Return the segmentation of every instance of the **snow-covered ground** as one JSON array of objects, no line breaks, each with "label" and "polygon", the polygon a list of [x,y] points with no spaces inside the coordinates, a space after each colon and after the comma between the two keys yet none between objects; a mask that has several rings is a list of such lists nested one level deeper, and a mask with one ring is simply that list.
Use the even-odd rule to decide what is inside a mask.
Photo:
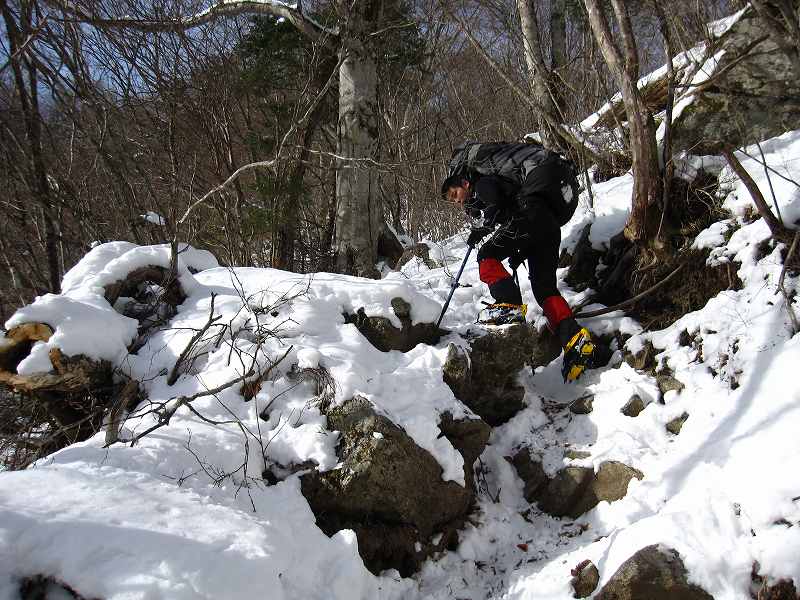
[{"label": "snow-covered ground", "polygon": [[[633,351],[649,340],[686,389],[666,393],[662,405],[654,379],[622,363],[618,352],[608,367],[589,372],[576,386],[561,383],[560,359],[534,372],[521,372],[528,408],[494,431],[481,461],[485,478],[475,524],[465,527],[459,548],[428,561],[417,576],[403,580],[395,572],[373,577],[360,562],[354,533],[345,530],[329,539],[317,528],[295,474],[270,487],[262,482],[262,448],[270,465],[314,463],[324,470],[336,468],[337,433],[326,431],[312,384],[293,377],[296,370],[324,366],[335,380],[335,402],[364,395],[441,463],[444,479],[462,480],[462,459],[437,428],[440,413],[470,414],[441,380],[448,342],[459,342],[488,295],[471,257],[448,311],[442,325],[454,332],[435,347],[421,345],[407,353],[377,351],[342,315],[363,306],[368,314],[395,318],[389,300],[399,296],[411,304],[413,322],[435,321],[466,249],[463,235],[444,241],[431,252],[447,266],[432,270],[415,260],[379,282],[324,273],[304,276],[268,269],[224,269],[197,251],[182,254],[181,282],[188,296],[168,329],[154,335],[134,357],[123,350],[136,334],[135,323],[116,314],[101,297],[103,286],[134,267],[168,259],[165,248],[139,248],[125,243],[97,246],[65,279],[63,296],[45,296],[13,317],[6,326],[39,319],[56,326],[56,334],[21,366],[26,374],[45,368],[49,346],[111,360],[144,384],[151,403],[214,389],[244,374],[254,362],[264,369],[285,355],[252,401],[244,402],[237,385],[195,400],[191,406],[206,419],[239,423],[218,426],[182,407],[168,424],[131,445],[119,443],[105,449],[103,434],[64,449],[25,471],[0,473],[0,599],[15,598],[19,577],[42,574],[61,580],[85,596],[107,599],[374,599],[571,598],[570,569],[588,557],[600,568],[601,586],[632,553],[645,546],[660,542],[679,551],[693,580],[719,600],[747,600],[752,565],[757,560],[764,575],[793,578],[800,588],[800,441],[796,431],[800,416],[800,335],[792,336],[787,306],[776,285],[781,274],[780,247],[762,257],[757,247],[769,234],[762,220],[744,224],[751,201],[743,185],[723,168],[725,205],[735,217],[702,232],[695,245],[712,248],[710,261],[735,261],[743,289],[726,291],[663,331],[647,332],[621,313],[584,322],[596,333],[623,331]],[[523,500],[522,484],[505,458],[524,444],[541,452],[551,473],[565,464],[592,466],[616,459],[645,473],[619,502],[603,503],[576,521],[546,516]],[[771,201],[770,181],[785,222],[800,218],[800,132],[791,132],[761,144],[772,172],[768,182],[761,164],[741,153],[739,158]],[[584,205],[562,231],[565,247],[574,246],[583,227],[592,222],[591,243],[600,248],[624,226],[630,201],[631,177],[625,176],[594,186],[595,209]],[[208,320],[212,301],[219,319],[195,349],[196,358],[172,386],[167,374],[193,336]],[[130,440],[154,424],[152,414],[127,419],[121,435]],[[596,395],[591,415],[573,415],[565,405],[588,391]],[[650,403],[636,419],[623,416],[619,410],[634,392]],[[668,433],[664,424],[685,412],[690,414],[679,436]],[[563,459],[564,447],[590,453],[584,460]],[[574,305],[586,297],[562,286],[563,295]],[[533,304],[528,319],[543,324],[541,312]],[[684,330],[694,341],[689,347],[678,344]],[[533,302],[528,281],[522,281],[526,301]],[[797,289],[798,279],[787,277],[786,289]],[[697,161],[688,156],[684,168],[691,170]]]}]

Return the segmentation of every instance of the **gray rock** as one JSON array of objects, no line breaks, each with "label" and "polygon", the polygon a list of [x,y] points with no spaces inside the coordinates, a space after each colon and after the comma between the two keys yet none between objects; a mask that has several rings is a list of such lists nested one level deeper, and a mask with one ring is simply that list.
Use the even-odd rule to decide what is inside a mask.
[{"label": "gray rock", "polygon": [[524,389],[517,383],[518,372],[526,365],[534,367],[547,364],[559,355],[561,350],[555,338],[548,333],[541,334],[532,326],[525,323],[491,330],[485,334],[470,341],[471,347],[469,352],[451,343],[443,370],[443,378],[456,396],[492,427],[508,421],[523,408]]},{"label": "gray rock", "polygon": [[654,358],[656,353],[656,351],[651,342],[647,340],[644,345],[644,348],[635,354],[625,351],[623,357],[626,363],[633,368],[637,370],[646,370],[654,368],[655,364]]},{"label": "gray rock", "polygon": [[705,83],[692,90],[695,100],[684,109],[674,122],[674,151],[687,150],[694,154],[717,154],[721,144],[739,147],[775,136],[788,130],[796,129],[800,116],[800,74],[794,72],[790,61],[769,35],[769,26],[757,17],[753,9],[749,8],[745,15],[722,36],[713,52],[724,50],[713,76]]},{"label": "gray rock", "polygon": [[574,414],[585,415],[591,413],[593,409],[594,394],[589,394],[579,398],[570,403],[569,410]]},{"label": "gray rock", "polygon": [[573,460],[580,460],[591,457],[591,454],[589,452],[571,449],[565,451],[564,457]]},{"label": "gray rock", "polygon": [[490,432],[481,421],[460,423],[448,416],[442,421],[443,432],[465,455],[465,471],[468,475],[466,488],[452,481],[444,482],[440,465],[428,452],[417,446],[405,432],[383,416],[376,414],[371,403],[364,398],[356,397],[328,412],[328,428],[340,431],[340,442],[337,451],[341,467],[324,473],[316,471],[301,476],[301,489],[316,516],[318,525],[328,536],[346,528],[356,531],[360,553],[367,567],[375,573],[394,567],[404,576],[412,574],[427,557],[457,543],[458,532],[473,504],[472,464],[483,448]]},{"label": "gray rock", "polygon": [[440,266],[437,262],[430,258],[430,247],[424,243],[418,243],[406,249],[400,257],[395,268],[400,269],[406,264],[414,258],[418,258],[430,269],[438,268]]},{"label": "gray rock", "polygon": [[788,579],[784,579],[778,580],[775,584],[771,586],[761,577],[755,577],[759,582],[760,588],[756,597],[759,600],[798,600],[800,597],[797,593],[793,581]]},{"label": "gray rock", "polygon": [[567,516],[576,518],[592,509],[601,501],[611,502],[624,498],[631,478],[643,479],[643,473],[616,461],[602,463],[596,474],[592,468],[580,467],[568,467],[560,471],[543,489],[540,495],[539,504],[540,509],[553,516],[560,517]]},{"label": "gray rock", "polygon": [[401,329],[396,328],[387,317],[367,316],[363,308],[358,309],[355,315],[345,315],[345,321],[352,324],[379,350],[386,352],[393,350],[407,352],[420,343],[435,345],[446,332],[440,329],[431,323],[420,323],[412,325],[410,315],[411,306],[401,298],[393,298],[390,305],[401,322]]},{"label": "gray rock", "polygon": [[638,394],[634,394],[623,407],[620,411],[626,416],[631,417],[635,417],[639,415],[644,409],[646,405],[642,399]]},{"label": "gray rock", "polygon": [[662,396],[669,391],[675,391],[680,392],[687,386],[670,374],[660,374],[656,376],[657,384]]},{"label": "gray rock", "polygon": [[573,598],[585,598],[590,596],[594,591],[599,583],[599,572],[596,566],[589,560],[585,560],[579,564],[571,571],[572,577],[570,583],[574,591]]},{"label": "gray rock", "polygon": [[713,597],[698,586],[688,582],[686,569],[677,552],[671,549],[652,545],[638,551],[624,563],[595,597],[595,600],[713,600]]},{"label": "gray rock", "polygon": [[683,425],[689,417],[688,413],[684,412],[683,414],[667,423],[665,427],[668,432],[677,435],[680,433]]},{"label": "gray rock", "polygon": [[50,576],[38,575],[26,577],[21,579],[18,587],[18,597],[22,600],[45,600],[58,598],[65,600],[91,600],[83,596],[67,585]]},{"label": "gray rock", "polygon": [[578,505],[594,479],[594,470],[586,467],[567,467],[557,473],[555,477],[549,481],[543,490],[538,501],[539,508],[546,513],[556,517],[571,516],[576,519],[581,513],[573,510]]},{"label": "gray rock", "polygon": [[524,496],[528,502],[534,502],[538,497],[538,493],[548,481],[547,476],[543,468],[541,460],[535,460],[531,455],[527,448],[523,448],[517,452],[511,460],[511,462],[517,473],[524,483],[524,488],[523,492]]}]

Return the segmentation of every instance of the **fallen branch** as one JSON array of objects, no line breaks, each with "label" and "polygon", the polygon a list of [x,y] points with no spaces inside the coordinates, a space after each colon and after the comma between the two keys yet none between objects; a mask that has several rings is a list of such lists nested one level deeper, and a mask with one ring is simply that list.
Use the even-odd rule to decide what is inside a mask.
[{"label": "fallen branch", "polygon": [[669,275],[646,290],[629,299],[610,307],[587,312],[583,313],[579,312],[574,315],[575,317],[586,318],[591,318],[607,314],[634,304],[646,296],[650,294],[664,285],[674,277],[685,265],[685,262],[674,269]]},{"label": "fallen branch", "polygon": [[[172,417],[177,411],[181,407],[190,403],[199,398],[209,396],[213,396],[241,382],[245,381],[256,374],[256,359],[254,356],[253,363],[246,373],[215,388],[196,393],[190,396],[181,396],[175,399],[172,405],[159,414],[157,423],[142,433],[136,436],[129,442],[132,447],[142,438],[163,426],[168,425]],[[261,377],[266,377],[278,365],[283,361],[293,348],[291,345],[282,356],[276,362],[272,363],[266,371]]]},{"label": "fallen branch", "polygon": [[222,318],[222,315],[214,316],[214,309],[216,294],[212,293],[211,297],[209,317],[207,321],[204,325],[191,339],[178,358],[167,379],[167,384],[171,386],[176,382],[180,374],[180,368],[187,358],[189,354],[202,337],[215,322]]}]

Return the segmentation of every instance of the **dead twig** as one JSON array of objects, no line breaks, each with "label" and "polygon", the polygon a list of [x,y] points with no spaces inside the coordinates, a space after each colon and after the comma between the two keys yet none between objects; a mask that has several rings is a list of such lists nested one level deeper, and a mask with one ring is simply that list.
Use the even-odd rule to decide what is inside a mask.
[{"label": "dead twig", "polygon": [[[256,374],[256,366],[257,362],[254,356],[252,364],[246,373],[215,388],[196,393],[190,396],[181,396],[173,400],[170,407],[166,408],[158,414],[158,422],[154,425],[142,433],[137,435],[129,442],[132,447],[141,439],[156,430],[164,426],[169,424],[170,420],[177,410],[183,406],[187,405],[197,399],[203,397],[215,395],[227,389],[252,377]],[[269,375],[273,369],[283,361],[293,348],[291,345],[279,359],[270,365],[266,371],[261,377],[265,377]]]},{"label": "dead twig", "polygon": [[214,309],[216,294],[212,293],[210,305],[209,318],[202,328],[193,336],[178,358],[169,375],[166,383],[171,386],[176,382],[180,374],[180,368],[186,360],[189,354],[194,348],[197,343],[213,324],[222,318],[222,315],[214,316]]}]

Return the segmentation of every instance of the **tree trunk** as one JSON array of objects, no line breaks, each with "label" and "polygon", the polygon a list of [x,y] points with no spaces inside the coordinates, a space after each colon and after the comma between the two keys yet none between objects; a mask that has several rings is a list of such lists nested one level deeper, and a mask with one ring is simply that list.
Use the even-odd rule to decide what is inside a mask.
[{"label": "tree trunk", "polygon": [[627,117],[632,158],[634,183],[631,214],[624,230],[625,237],[632,242],[643,242],[652,238],[658,225],[657,210],[661,186],[657,146],[655,136],[656,129],[652,115],[642,98],[637,85],[639,65],[636,45],[624,0],[611,0],[625,52],[625,56],[613,40],[611,30],[598,0],[584,0],[592,30],[611,73],[619,84]]},{"label": "tree trunk", "polygon": [[343,2],[339,6],[346,13],[344,27],[341,36],[339,82],[339,101],[337,179],[337,211],[334,249],[337,272],[372,277],[378,276],[375,266],[377,260],[377,243],[380,230],[381,213],[374,167],[377,151],[378,112],[377,107],[377,73],[374,49],[369,41],[371,15],[375,10],[374,2],[347,4]]},{"label": "tree trunk", "polygon": [[303,182],[310,153],[309,149],[313,136],[317,130],[320,122],[322,112],[319,107],[313,113],[303,134],[302,146],[295,164],[291,171],[284,200],[282,203],[272,264],[274,268],[293,271],[295,266],[295,251],[298,230],[300,226],[299,219],[300,200],[304,191]]},{"label": "tree trunk", "polygon": [[551,56],[552,62],[551,67],[555,72],[566,66],[568,61],[567,50],[566,6],[566,0],[551,0],[550,32],[551,40]]},{"label": "tree trunk", "polygon": [[540,135],[545,146],[555,149],[559,148],[559,137],[555,135],[549,123],[554,121],[558,123],[563,121],[560,116],[551,93],[551,74],[545,63],[541,46],[539,26],[535,7],[532,0],[517,0],[517,4],[523,38],[524,53],[528,72],[529,87],[542,111],[552,116],[549,120],[542,114],[537,115]]},{"label": "tree trunk", "polygon": [[44,227],[44,234],[41,240],[47,261],[49,291],[56,293],[60,290],[61,275],[58,258],[58,232],[55,222],[54,213],[42,140],[42,119],[38,98],[40,82],[37,67],[21,53],[22,46],[29,37],[35,35],[32,23],[34,4],[22,6],[18,16],[19,22],[15,21],[14,15],[4,1],[0,6],[7,32],[13,77],[24,119],[29,151],[28,159],[29,163],[28,184],[41,208]]},{"label": "tree trunk", "polygon": [[551,55],[551,91],[555,102],[562,107],[562,113],[564,112],[563,107],[565,86],[563,84],[564,71],[568,61],[567,48],[566,5],[566,0],[551,0],[550,27]]}]

